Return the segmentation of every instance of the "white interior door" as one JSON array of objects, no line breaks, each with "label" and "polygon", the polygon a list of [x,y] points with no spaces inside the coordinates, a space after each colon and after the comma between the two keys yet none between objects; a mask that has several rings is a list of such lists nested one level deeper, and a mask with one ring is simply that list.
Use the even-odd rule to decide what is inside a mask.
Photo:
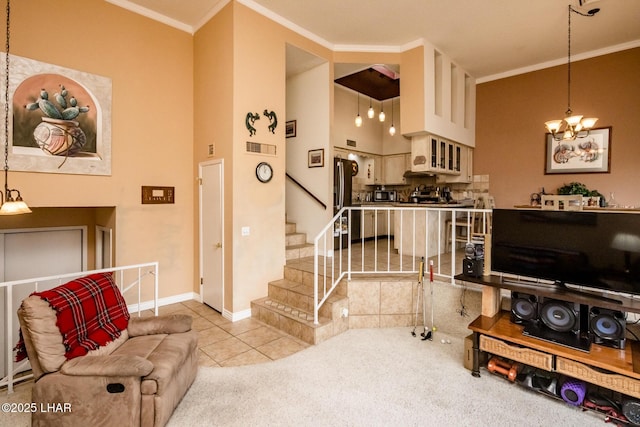
[{"label": "white interior door", "polygon": [[219,312],[223,312],[224,284],[224,243],[223,224],[224,220],[223,211],[223,164],[220,160],[200,164],[200,260],[201,282],[201,293],[203,302]]}]

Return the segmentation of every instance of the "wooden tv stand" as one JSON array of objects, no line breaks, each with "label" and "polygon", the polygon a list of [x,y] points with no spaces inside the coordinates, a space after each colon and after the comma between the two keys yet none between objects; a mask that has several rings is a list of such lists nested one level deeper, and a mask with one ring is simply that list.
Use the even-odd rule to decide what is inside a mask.
[{"label": "wooden tv stand", "polygon": [[627,395],[640,399],[640,342],[633,340],[627,340],[625,348],[621,350],[592,343],[589,352],[579,350],[527,336],[522,334],[523,326],[510,322],[510,313],[499,309],[500,289],[508,289],[513,291],[536,294],[562,300],[622,311],[640,312],[640,306],[636,300],[623,297],[603,301],[599,295],[586,293],[574,294],[561,289],[532,287],[531,285],[514,282],[505,283],[500,276],[485,276],[477,278],[458,275],[454,279],[483,285],[482,314],[468,326],[473,332],[473,364],[472,375],[480,377],[479,364],[481,351],[503,357],[533,367],[579,379]]}]

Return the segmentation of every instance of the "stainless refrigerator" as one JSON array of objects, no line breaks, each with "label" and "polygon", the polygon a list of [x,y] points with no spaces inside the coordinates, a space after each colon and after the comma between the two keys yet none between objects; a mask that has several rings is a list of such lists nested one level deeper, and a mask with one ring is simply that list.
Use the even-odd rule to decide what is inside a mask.
[{"label": "stainless refrigerator", "polygon": [[[338,158],[334,158],[333,166],[334,168],[334,185],[333,187],[334,199],[333,203],[334,207],[334,216],[338,211],[344,207],[354,206],[352,202],[352,193],[353,161],[346,159]],[[344,212],[339,221],[334,224],[334,248],[346,248],[348,243],[348,231],[349,227],[348,218],[348,212]],[[353,241],[359,239],[360,233],[360,217],[361,213],[358,209],[352,212],[351,237]]]}]

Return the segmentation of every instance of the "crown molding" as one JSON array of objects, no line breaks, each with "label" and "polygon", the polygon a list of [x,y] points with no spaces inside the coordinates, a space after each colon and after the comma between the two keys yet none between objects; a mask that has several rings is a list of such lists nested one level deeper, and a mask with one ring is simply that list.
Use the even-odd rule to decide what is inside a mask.
[{"label": "crown molding", "polygon": [[194,32],[193,27],[154,11],[133,3],[127,0],[105,0],[109,3],[159,22],[188,33],[193,34]]},{"label": "crown molding", "polygon": [[[476,79],[476,84],[479,84],[515,76],[557,66],[567,64],[567,57],[550,61],[549,61],[496,74],[482,77]],[[630,49],[640,47],[640,40],[633,41],[604,48],[578,54],[572,54],[572,62],[588,59]]]}]

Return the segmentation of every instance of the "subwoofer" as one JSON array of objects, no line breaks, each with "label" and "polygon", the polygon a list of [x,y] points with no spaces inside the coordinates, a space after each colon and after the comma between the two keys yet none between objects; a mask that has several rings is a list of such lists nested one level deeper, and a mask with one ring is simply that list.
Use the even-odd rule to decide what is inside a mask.
[{"label": "subwoofer", "polygon": [[526,324],[522,334],[583,351],[588,352],[591,344],[588,334],[588,306],[576,303],[542,297],[538,297],[538,321]]},{"label": "subwoofer", "polygon": [[543,303],[539,305],[538,315],[540,320],[545,326],[553,331],[567,333],[580,334],[580,305],[574,303],[552,299],[545,299]]},{"label": "subwoofer", "polygon": [[589,329],[591,338],[593,343],[615,348],[620,349],[624,349],[626,340],[625,338],[626,332],[626,316],[624,312],[596,307],[591,307],[589,313]]},{"label": "subwoofer", "polygon": [[538,298],[536,295],[512,291],[511,294],[511,322],[518,324],[527,324],[530,322],[535,322],[538,318]]}]

